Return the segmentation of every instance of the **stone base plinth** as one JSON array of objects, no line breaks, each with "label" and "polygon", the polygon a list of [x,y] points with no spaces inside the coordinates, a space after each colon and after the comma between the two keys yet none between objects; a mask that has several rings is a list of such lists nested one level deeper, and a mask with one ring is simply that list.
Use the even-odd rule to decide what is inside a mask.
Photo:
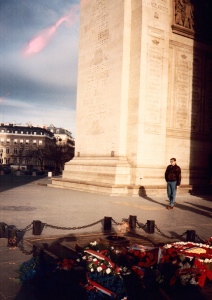
[{"label": "stone base plinth", "polygon": [[[111,196],[120,196],[143,197],[150,197],[161,196],[165,198],[167,197],[167,191],[165,185],[161,186],[142,186],[114,184],[113,185],[99,182],[73,180],[66,178],[61,179],[57,178],[52,178],[52,183],[47,186],[51,187],[75,190],[100,194],[105,194]],[[196,187],[189,185],[185,185],[180,187],[177,191],[177,195],[196,194],[208,194],[212,192],[208,186],[202,187]]]},{"label": "stone base plinth", "polygon": [[128,195],[128,188],[127,188],[130,184],[130,167],[131,167],[126,158],[122,157],[76,157],[69,162],[65,164],[65,168],[63,172],[62,179],[52,179],[52,187],[56,187],[65,188],[89,192],[94,192],[103,194],[116,195]]}]

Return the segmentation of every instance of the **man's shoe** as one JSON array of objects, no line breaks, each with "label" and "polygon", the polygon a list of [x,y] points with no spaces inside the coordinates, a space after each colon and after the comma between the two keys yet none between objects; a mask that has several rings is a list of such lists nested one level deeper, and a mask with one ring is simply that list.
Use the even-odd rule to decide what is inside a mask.
[{"label": "man's shoe", "polygon": [[168,206],[167,209],[170,210],[174,208],[172,206]]}]

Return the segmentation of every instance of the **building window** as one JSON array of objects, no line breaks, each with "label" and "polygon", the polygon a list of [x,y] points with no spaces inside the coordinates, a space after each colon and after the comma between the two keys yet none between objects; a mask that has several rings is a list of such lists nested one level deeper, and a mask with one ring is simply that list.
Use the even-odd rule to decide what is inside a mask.
[{"label": "building window", "polygon": [[17,139],[14,139],[14,144],[17,144]]},{"label": "building window", "polygon": [[10,143],[10,139],[8,137],[7,139],[7,143]]},{"label": "building window", "polygon": [[3,153],[3,148],[1,148],[0,151],[0,153]]},{"label": "building window", "polygon": [[15,134],[18,134],[18,131],[15,131]]},{"label": "building window", "polygon": [[21,131],[21,134],[23,134],[23,131]]},{"label": "building window", "polygon": [[3,129],[0,131],[3,133],[6,131]]},{"label": "building window", "polygon": [[1,142],[3,143],[4,142],[4,138],[1,138]]},{"label": "building window", "polygon": [[42,140],[39,140],[39,145],[42,145]]},{"label": "building window", "polygon": [[23,144],[23,139],[20,139],[20,144]]},{"label": "building window", "polygon": [[29,140],[26,140],[26,144],[29,144]]},{"label": "building window", "polygon": [[17,154],[18,152],[17,148],[14,148],[14,154]]},{"label": "building window", "polygon": [[9,148],[6,148],[6,154],[9,154]]},{"label": "building window", "polygon": [[34,141],[33,139],[33,144],[37,144],[35,139]]},{"label": "building window", "polygon": [[34,135],[38,134],[36,133],[38,132],[34,132]]}]

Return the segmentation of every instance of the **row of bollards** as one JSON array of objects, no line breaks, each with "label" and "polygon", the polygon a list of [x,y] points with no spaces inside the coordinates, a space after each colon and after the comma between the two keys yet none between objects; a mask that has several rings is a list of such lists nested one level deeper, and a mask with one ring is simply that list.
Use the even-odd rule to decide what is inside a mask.
[{"label": "row of bollards", "polygon": [[[128,220],[129,228],[130,230],[134,230],[136,229],[137,221],[137,216],[134,216],[130,215]],[[110,217],[104,217],[104,222],[103,227],[104,225],[104,230],[111,230],[112,226],[112,218]],[[155,225],[155,221],[153,220],[147,220],[147,233],[154,233]]]},{"label": "row of bollards", "polygon": [[[8,226],[4,224],[6,223],[0,223],[0,238],[7,237],[8,239],[8,247],[16,247],[18,242],[18,234],[17,236],[18,231],[14,225]],[[32,227],[33,233],[32,231],[33,235],[41,235],[44,224],[40,221],[38,220],[34,220],[32,224],[33,224],[33,229]],[[112,217],[104,217],[103,224],[104,230],[107,231],[111,231],[112,227]],[[136,216],[132,216],[130,215],[128,220],[126,221],[129,225],[129,229],[131,230],[135,230],[136,228],[137,222],[137,218]],[[147,220],[146,227],[146,232],[150,234],[153,234],[155,230],[155,221],[153,220]],[[186,233],[186,241],[195,242],[196,234],[195,230],[187,230]]]},{"label": "row of bollards", "polygon": [[[149,234],[154,234],[155,230],[155,221],[153,220],[147,220],[146,227],[146,232]],[[135,230],[136,228],[137,220],[137,216],[134,216],[130,215],[128,221],[129,225],[129,229],[131,230]],[[186,241],[193,242],[195,242],[196,233],[195,230],[187,230],[186,233]],[[104,217],[104,230],[111,230],[112,226],[112,218],[110,217]]]}]

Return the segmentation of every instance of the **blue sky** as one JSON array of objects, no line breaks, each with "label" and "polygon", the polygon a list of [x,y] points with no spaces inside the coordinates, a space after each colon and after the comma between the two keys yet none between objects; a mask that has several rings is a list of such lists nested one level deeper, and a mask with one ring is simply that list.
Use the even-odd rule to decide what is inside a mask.
[{"label": "blue sky", "polygon": [[57,127],[67,128],[75,135],[75,120],[77,77],[78,49],[79,31],[79,0],[0,0],[0,122],[7,123],[7,122],[25,125],[30,122],[35,125],[39,125],[44,124],[48,125],[53,124]]}]

